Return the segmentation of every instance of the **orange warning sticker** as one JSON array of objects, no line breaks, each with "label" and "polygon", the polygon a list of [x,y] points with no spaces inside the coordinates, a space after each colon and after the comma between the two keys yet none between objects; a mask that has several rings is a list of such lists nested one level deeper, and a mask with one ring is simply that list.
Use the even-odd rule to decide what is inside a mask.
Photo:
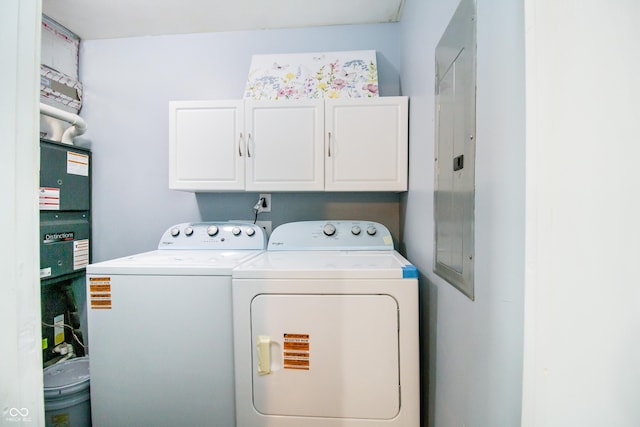
[{"label": "orange warning sticker", "polygon": [[94,298],[98,299],[105,298],[110,298],[111,296],[111,294],[109,293],[91,293],[91,297]]},{"label": "orange warning sticker", "polygon": [[110,309],[112,308],[112,304],[111,300],[92,300],[91,303],[91,308],[94,309]]},{"label": "orange warning sticker", "polygon": [[92,309],[112,309],[111,281],[110,277],[89,277],[89,289],[90,305]]},{"label": "orange warning sticker", "polygon": [[283,339],[283,366],[285,369],[310,370],[310,338],[308,334],[295,334],[285,333]]},{"label": "orange warning sticker", "polygon": [[111,286],[110,277],[89,277],[90,285],[90,292],[111,292]]}]

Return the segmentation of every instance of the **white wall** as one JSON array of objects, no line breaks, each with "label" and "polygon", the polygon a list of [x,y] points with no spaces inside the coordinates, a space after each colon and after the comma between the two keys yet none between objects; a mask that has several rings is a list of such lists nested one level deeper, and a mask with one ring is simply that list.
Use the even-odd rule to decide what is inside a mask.
[{"label": "white wall", "polygon": [[[252,54],[373,49],[377,51],[381,95],[401,95],[399,74],[400,52],[398,48],[399,24],[340,26],[303,29],[217,33],[86,41],[82,42],[80,57],[80,72],[84,87],[84,106],[80,114],[88,122],[88,131],[77,143],[93,149],[93,260],[97,261],[153,249],[164,230],[174,223],[198,220],[254,219],[252,208],[257,200],[257,193],[226,193],[198,194],[168,190],[168,101],[190,99],[242,99]],[[273,226],[289,221],[328,218],[360,218],[381,221],[399,238],[399,194],[302,194],[272,194],[272,213],[261,215],[260,219],[273,221]]]},{"label": "white wall", "polygon": [[559,2],[552,0],[527,0],[527,256],[526,351],[523,426],[550,427],[573,426],[596,427],[604,426],[633,427],[640,425],[640,339],[640,294],[638,276],[640,229],[640,171],[637,167],[640,150],[638,127],[640,120],[640,60],[638,45],[640,38],[640,3],[636,0],[618,0],[611,2]]},{"label": "white wall", "polygon": [[0,53],[3,63],[0,69],[0,173],[0,195],[2,202],[0,221],[4,225],[3,244],[0,248],[0,268],[2,272],[0,283],[0,340],[2,351],[0,367],[0,425],[44,425],[41,330],[40,317],[40,293],[38,253],[38,180],[39,151],[38,136],[38,121],[41,3],[37,0],[11,0],[0,2]]},{"label": "white wall", "polygon": [[478,2],[477,35],[478,50],[477,81],[477,124],[475,238],[475,302],[471,301],[433,273],[434,105],[434,50],[457,5],[457,0],[407,0],[401,24],[403,55],[401,78],[404,92],[411,97],[410,122],[410,190],[405,199],[403,209],[406,213],[403,238],[408,256],[421,272],[421,306],[424,348],[422,366],[430,365],[427,376],[424,370],[423,387],[429,388],[429,401],[423,403],[423,425],[442,427],[512,427],[520,424],[523,346],[525,135],[524,114],[524,28],[523,5],[509,0],[486,0]]}]

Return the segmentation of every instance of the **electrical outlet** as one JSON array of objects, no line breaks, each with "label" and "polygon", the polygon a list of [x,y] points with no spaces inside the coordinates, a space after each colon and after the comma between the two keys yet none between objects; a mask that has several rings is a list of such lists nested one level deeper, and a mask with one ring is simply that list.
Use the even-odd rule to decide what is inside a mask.
[{"label": "electrical outlet", "polygon": [[271,194],[261,194],[260,193],[259,198],[264,198],[266,206],[263,206],[263,208],[261,212],[271,212],[271,206],[272,208],[271,201]]},{"label": "electrical outlet", "polygon": [[267,237],[270,236],[272,229],[272,221],[256,221],[256,225],[263,228],[267,234]]}]

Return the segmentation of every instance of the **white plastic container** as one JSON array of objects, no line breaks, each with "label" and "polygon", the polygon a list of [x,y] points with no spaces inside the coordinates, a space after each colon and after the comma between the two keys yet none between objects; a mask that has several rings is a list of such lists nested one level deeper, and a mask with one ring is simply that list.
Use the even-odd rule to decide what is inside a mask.
[{"label": "white plastic container", "polygon": [[90,383],[89,360],[87,356],[68,360],[44,369],[44,390],[45,412],[45,423],[46,427],[66,426],[71,427],[91,427],[90,394]]}]

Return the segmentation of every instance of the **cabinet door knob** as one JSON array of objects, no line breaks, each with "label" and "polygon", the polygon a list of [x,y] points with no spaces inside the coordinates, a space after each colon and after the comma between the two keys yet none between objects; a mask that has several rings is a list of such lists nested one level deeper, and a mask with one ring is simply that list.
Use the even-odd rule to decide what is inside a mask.
[{"label": "cabinet door knob", "polygon": [[328,157],[331,157],[331,142],[332,136],[331,132],[328,132]]},{"label": "cabinet door knob", "polygon": [[251,152],[252,137],[250,133],[248,133],[247,138],[247,157],[252,157]]},{"label": "cabinet door knob", "polygon": [[239,157],[241,157],[243,156],[242,147],[244,139],[243,137],[243,133],[241,132],[239,136],[238,145],[238,151]]}]

